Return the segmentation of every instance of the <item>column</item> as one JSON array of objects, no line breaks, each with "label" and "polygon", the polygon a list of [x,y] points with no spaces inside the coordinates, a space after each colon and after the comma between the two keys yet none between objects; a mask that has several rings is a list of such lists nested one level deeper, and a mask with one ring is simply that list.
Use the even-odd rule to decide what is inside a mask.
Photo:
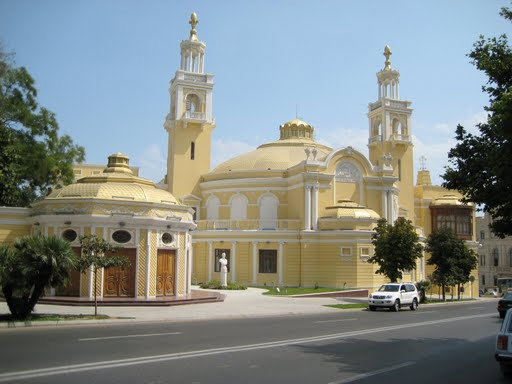
[{"label": "column", "polygon": [[[138,286],[138,282],[141,277],[140,275],[139,277],[139,270],[140,258],[139,251],[140,247],[139,244],[140,234],[140,230],[138,227],[135,232],[136,255],[135,276],[135,298],[139,298]],[[105,227],[103,230],[103,234],[105,235]],[[104,280],[103,276],[102,278],[102,282]],[[102,293],[103,291],[103,286],[102,288]]]},{"label": "column", "polygon": [[311,228],[311,187],[306,185],[305,190],[305,203],[304,222],[305,220],[304,229],[306,230],[310,230]]},{"label": "column", "polygon": [[235,283],[236,279],[236,241],[234,241],[232,242],[231,253],[231,264],[230,268],[231,274],[231,279],[232,283]]},{"label": "column", "polygon": [[191,50],[189,53],[189,67],[188,69],[191,73],[193,70],[193,55]]},{"label": "column", "polygon": [[190,240],[189,257],[190,268],[189,281],[189,287],[191,287],[191,276],[194,271],[193,262],[194,254],[193,249],[193,245],[192,240],[190,234],[189,236]]},{"label": "column", "polygon": [[257,269],[258,265],[257,260],[257,247],[258,243],[257,241],[253,241],[252,244],[252,284],[255,285],[257,284]]},{"label": "column", "polygon": [[388,208],[387,206],[388,217],[388,221],[390,224],[394,224],[393,205],[393,192],[389,190],[387,192],[387,200]]},{"label": "column", "polygon": [[386,190],[382,190],[382,218],[388,219],[388,215],[387,208],[388,204],[387,203],[387,192]]},{"label": "column", "polygon": [[203,73],[204,73],[204,53],[202,53],[200,57],[201,57],[200,64],[201,62],[200,68],[200,72]]},{"label": "column", "polygon": [[278,259],[277,263],[278,269],[278,285],[281,286],[283,285],[283,250],[284,242],[282,241],[279,242]]},{"label": "column", "polygon": [[318,215],[318,186],[314,186],[313,188],[312,186],[312,228],[313,230],[317,230]]},{"label": "column", "polygon": [[208,241],[208,281],[210,281],[212,280],[213,264],[213,256],[212,241]]},{"label": "column", "polygon": [[380,101],[381,97],[382,91],[381,92],[382,88],[382,86],[379,82],[378,91],[378,98]]},{"label": "column", "polygon": [[151,258],[151,252],[150,243],[152,234],[152,230],[148,229],[147,233],[146,246],[146,268],[145,285],[146,298],[147,300],[150,296],[150,280]]}]

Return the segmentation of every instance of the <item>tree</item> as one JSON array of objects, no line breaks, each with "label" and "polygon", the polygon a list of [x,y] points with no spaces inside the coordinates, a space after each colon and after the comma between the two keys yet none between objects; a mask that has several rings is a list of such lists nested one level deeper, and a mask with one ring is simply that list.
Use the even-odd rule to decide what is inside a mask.
[{"label": "tree", "polygon": [[432,275],[432,282],[442,287],[443,302],[445,299],[445,287],[457,285],[460,299],[460,284],[464,284],[468,282],[472,270],[477,267],[477,256],[475,252],[467,247],[463,240],[457,238],[454,232],[450,228],[442,227],[431,233],[428,237],[426,251],[432,255],[427,262],[428,265],[434,265],[435,269]]},{"label": "tree", "polygon": [[374,273],[385,275],[392,283],[402,278],[402,271],[416,269],[416,259],[422,257],[422,252],[423,248],[419,242],[419,237],[416,232],[410,221],[403,218],[398,218],[393,225],[389,224],[385,219],[380,219],[374,234],[372,236],[372,243],[375,247],[374,254],[368,261],[371,263],[378,264],[380,268]]},{"label": "tree", "polygon": [[10,311],[15,319],[25,319],[30,315],[39,299],[44,292],[44,288],[63,286],[67,281],[71,269],[76,267],[77,259],[68,242],[58,237],[26,236],[16,240],[13,246],[4,244],[0,246],[0,285]]},{"label": "tree", "polygon": [[[498,236],[502,238],[508,235],[512,235],[512,200],[510,196],[512,192],[512,174],[510,170],[512,166],[512,107],[512,50],[508,43],[507,37],[504,33],[501,37],[485,39],[483,35],[474,45],[472,50],[468,55],[474,65],[488,76],[488,82],[481,89],[489,95],[490,105],[483,108],[488,112],[487,122],[478,124],[479,136],[467,132],[463,126],[458,125],[456,131],[457,145],[450,150],[448,155],[450,164],[443,175],[445,181],[443,187],[459,190],[464,196],[464,201],[471,201],[484,206],[483,210],[490,214],[493,220],[490,228]],[[508,20],[512,20],[512,11],[507,8],[502,8],[500,14]]]},{"label": "tree", "polygon": [[47,194],[52,188],[71,183],[73,176],[72,163],[84,161],[84,149],[74,144],[68,135],[58,136],[58,125],[54,114],[38,104],[36,99],[37,91],[34,85],[34,80],[24,67],[15,68],[12,59],[12,54],[6,54],[0,45],[0,206],[27,206],[36,199]]},{"label": "tree", "polygon": [[[85,273],[90,268],[92,268],[95,281],[98,281],[98,271],[103,268],[116,267],[124,268],[129,266],[130,262],[126,257],[115,255],[115,252],[119,249],[116,246],[95,235],[88,236],[81,236],[80,241],[82,253],[78,263],[78,269],[81,273]],[[94,285],[95,316],[97,316],[97,284]]]}]

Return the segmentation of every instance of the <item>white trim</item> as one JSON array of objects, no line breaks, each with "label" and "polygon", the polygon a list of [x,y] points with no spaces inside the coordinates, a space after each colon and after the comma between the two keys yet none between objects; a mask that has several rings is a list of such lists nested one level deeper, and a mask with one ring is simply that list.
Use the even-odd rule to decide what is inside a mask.
[{"label": "white trim", "polygon": [[[61,197],[57,197],[59,198],[44,199],[44,204],[50,207],[57,204],[60,205],[63,203],[73,204],[74,203],[84,204],[85,203],[113,205],[133,206],[137,206],[139,207],[144,206],[154,208],[160,208],[171,211],[180,211],[184,212],[188,211],[190,207],[185,205],[177,204],[179,203],[166,204],[151,202],[140,201],[130,200],[119,200],[95,198],[79,198],[75,197],[71,198]],[[34,203],[32,207],[35,208],[40,205],[41,205],[43,201],[39,201]]]},{"label": "white trim", "polygon": [[150,296],[150,283],[151,253],[151,249],[150,245],[152,229],[148,229],[147,232],[147,239],[146,246],[147,250],[146,261],[146,273],[145,290],[145,294],[147,300]]},{"label": "white trim", "polygon": [[[264,243],[275,244],[280,242],[289,243],[328,243],[351,244],[355,244],[359,243],[364,244],[372,244],[371,236],[365,239],[358,238],[354,239],[317,239],[308,239],[303,237],[300,241],[297,239],[282,238],[272,239],[265,238],[261,239],[247,238],[237,238],[235,242],[243,243],[241,242],[254,243]],[[229,241],[229,239],[209,238],[202,239],[197,239],[192,242],[196,244],[202,242],[215,243],[213,242]]]},{"label": "white trim", "polygon": [[252,258],[252,263],[253,267],[252,274],[252,284],[255,285],[257,284],[257,277],[258,265],[257,261],[258,241],[252,241],[252,249],[253,253]]},{"label": "white trim", "polygon": [[23,207],[0,207],[0,213],[3,214],[17,214],[26,213],[28,216],[31,212],[31,208]]},{"label": "white trim", "polygon": [[232,283],[235,283],[236,281],[236,241],[232,241],[231,252],[230,259],[231,257],[231,269],[230,267],[231,273],[231,279]]},{"label": "white trim", "polygon": [[140,256],[139,251],[139,246],[140,230],[138,227],[135,231],[136,254],[135,279],[135,293],[134,297],[138,299],[138,290],[139,270],[139,260]]},{"label": "white trim", "polygon": [[283,285],[283,255],[284,249],[283,251],[284,242],[280,241],[279,243],[278,256],[277,265],[278,263],[278,285],[281,286]]},{"label": "white trim", "polygon": [[25,219],[0,219],[0,225],[29,225],[31,224],[28,217]]},{"label": "white trim", "polygon": [[208,240],[208,281],[211,281],[212,279],[213,267],[213,260],[212,262],[213,254],[213,247],[212,249],[213,240]]}]

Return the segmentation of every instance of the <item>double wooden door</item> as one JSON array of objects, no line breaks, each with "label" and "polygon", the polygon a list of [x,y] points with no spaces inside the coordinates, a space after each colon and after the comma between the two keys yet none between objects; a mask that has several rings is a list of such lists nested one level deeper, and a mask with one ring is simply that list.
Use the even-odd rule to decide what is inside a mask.
[{"label": "double wooden door", "polygon": [[175,259],[176,255],[174,250],[158,250],[157,255],[157,271],[156,292],[157,296],[171,296],[175,294],[174,290],[175,282]]},{"label": "double wooden door", "polygon": [[[68,283],[66,286],[60,287],[56,290],[56,295],[61,296],[80,296],[80,272],[73,268],[70,272]],[[81,247],[71,247],[78,259],[81,255]]]},{"label": "double wooden door", "polygon": [[135,297],[135,278],[136,256],[136,249],[118,249],[117,255],[128,258],[131,265],[125,268],[115,267],[106,268],[104,272],[104,290],[103,295],[111,297]]}]

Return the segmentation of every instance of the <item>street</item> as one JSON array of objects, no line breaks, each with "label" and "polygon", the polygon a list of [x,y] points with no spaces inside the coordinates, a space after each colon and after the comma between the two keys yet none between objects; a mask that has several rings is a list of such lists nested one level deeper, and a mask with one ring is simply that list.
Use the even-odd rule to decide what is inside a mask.
[{"label": "street", "polygon": [[447,382],[454,383],[493,383],[504,382],[494,357],[494,339],[500,324],[494,301],[439,306],[425,305],[415,312],[405,309],[396,314],[385,310],[374,312],[362,310],[296,317],[178,322],[147,323],[98,326],[45,327],[1,330],[0,335],[3,347],[0,352],[0,382],[51,383],[198,383],[375,383],[390,382],[407,378],[417,383]]}]

